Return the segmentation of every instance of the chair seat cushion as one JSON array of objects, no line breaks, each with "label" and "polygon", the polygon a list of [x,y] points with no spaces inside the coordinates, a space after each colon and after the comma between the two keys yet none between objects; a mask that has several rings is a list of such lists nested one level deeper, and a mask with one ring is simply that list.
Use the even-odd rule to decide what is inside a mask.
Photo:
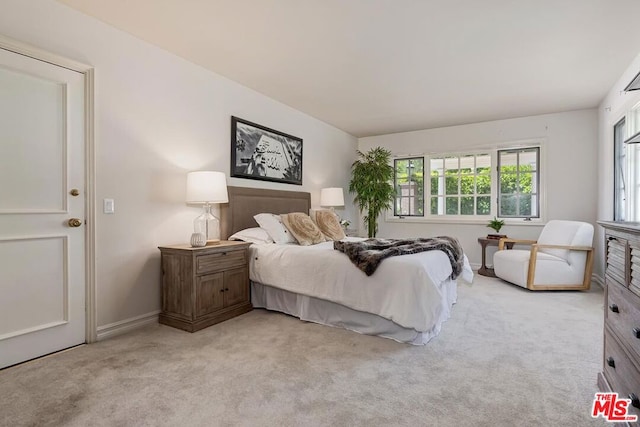
[{"label": "chair seat cushion", "polygon": [[[572,267],[565,259],[547,253],[537,252],[537,258],[535,276],[535,285],[561,285],[577,283],[581,283],[581,272]],[[504,250],[496,252],[494,256],[494,272],[498,277],[522,287],[527,287],[527,280],[530,254],[530,250]]]}]

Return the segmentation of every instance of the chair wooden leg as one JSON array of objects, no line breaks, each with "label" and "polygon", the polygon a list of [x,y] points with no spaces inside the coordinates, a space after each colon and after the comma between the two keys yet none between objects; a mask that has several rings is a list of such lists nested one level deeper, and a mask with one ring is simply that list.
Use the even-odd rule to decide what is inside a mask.
[{"label": "chair wooden leg", "polygon": [[585,268],[585,274],[583,284],[583,290],[587,290],[590,289],[591,278],[592,276],[593,262],[594,252],[593,250],[589,250],[588,252],[587,250],[587,256]]},{"label": "chair wooden leg", "polygon": [[[532,253],[529,264],[529,268],[527,284],[527,289],[532,290],[589,290],[591,281],[594,254],[593,249],[588,250],[585,265],[585,271],[583,281],[581,284],[569,285],[561,285],[557,286],[549,285],[534,285],[534,274],[531,273],[532,269],[535,269],[535,261],[532,266],[531,258],[537,257],[537,248],[533,248],[532,249]],[[534,254],[534,249],[536,253]]]},{"label": "chair wooden leg", "polygon": [[535,245],[531,247],[529,263],[527,278],[527,289],[534,290],[535,269],[536,265],[537,253],[538,249]]}]

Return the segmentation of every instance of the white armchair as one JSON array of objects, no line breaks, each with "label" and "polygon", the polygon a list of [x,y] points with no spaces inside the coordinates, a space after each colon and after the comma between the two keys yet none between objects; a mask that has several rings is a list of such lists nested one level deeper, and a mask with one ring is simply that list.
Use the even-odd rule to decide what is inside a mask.
[{"label": "white armchair", "polygon": [[[552,220],[546,224],[537,241],[504,238],[499,241],[499,249],[494,256],[494,271],[497,277],[530,290],[589,290],[593,264],[593,239],[594,229],[592,225],[588,223],[572,221]],[[506,242],[531,245],[530,250],[505,249]]]}]

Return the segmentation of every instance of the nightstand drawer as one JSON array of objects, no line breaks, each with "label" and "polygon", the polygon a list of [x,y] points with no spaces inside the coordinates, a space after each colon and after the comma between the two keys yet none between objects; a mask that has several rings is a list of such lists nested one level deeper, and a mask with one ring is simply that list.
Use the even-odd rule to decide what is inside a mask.
[{"label": "nightstand drawer", "polygon": [[199,256],[196,257],[196,274],[205,274],[216,271],[224,270],[233,267],[245,265],[246,262],[245,257],[245,250],[239,251],[223,251],[211,254]]},{"label": "nightstand drawer", "polygon": [[640,300],[636,295],[614,281],[607,280],[607,306],[606,323],[618,336],[627,346],[635,352],[637,357],[640,358]]}]

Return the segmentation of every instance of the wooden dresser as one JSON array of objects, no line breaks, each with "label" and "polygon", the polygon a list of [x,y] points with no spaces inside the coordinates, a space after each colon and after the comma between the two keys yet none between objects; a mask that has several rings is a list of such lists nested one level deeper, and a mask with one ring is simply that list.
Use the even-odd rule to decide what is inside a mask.
[{"label": "wooden dresser", "polygon": [[610,391],[617,392],[621,398],[631,399],[630,414],[640,415],[640,223],[599,222],[605,229],[605,252],[606,256],[605,289],[606,305],[604,323],[604,349],[603,372],[598,375],[598,385],[601,391]]},{"label": "wooden dresser", "polygon": [[161,312],[159,318],[160,323],[193,332],[252,310],[250,299],[248,259],[248,248],[251,243],[231,241],[222,241],[220,244],[198,248],[183,245],[165,246],[159,247],[162,255],[162,295]]}]

